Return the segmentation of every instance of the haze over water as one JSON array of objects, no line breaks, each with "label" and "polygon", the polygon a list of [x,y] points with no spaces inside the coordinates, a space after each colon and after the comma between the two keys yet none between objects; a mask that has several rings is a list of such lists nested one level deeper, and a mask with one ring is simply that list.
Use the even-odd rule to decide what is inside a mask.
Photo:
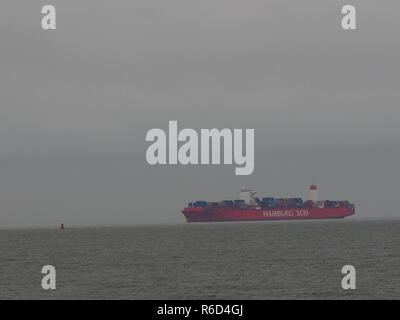
[{"label": "haze over water", "polygon": [[[43,0],[22,1],[3,0],[0,12],[0,177],[0,228],[49,227],[64,222],[68,225],[128,225],[182,222],[179,210],[190,200],[218,201],[232,198],[242,185],[252,186],[262,197],[303,197],[311,183],[318,185],[321,200],[349,200],[355,203],[359,217],[399,218],[398,186],[400,179],[400,111],[399,106],[400,44],[398,40],[400,1],[366,0],[354,3],[357,10],[357,30],[345,31],[341,26],[343,1],[227,0],[179,0],[51,1],[57,10],[57,30],[44,32],[41,27]],[[167,129],[169,120],[178,120],[178,129],[255,129],[255,170],[250,177],[237,177],[232,165],[152,166],[146,162],[146,133],[153,128]]]},{"label": "haze over water", "polygon": [[[398,270],[400,264],[399,245],[400,220],[346,220],[242,223],[192,224],[124,227],[48,229],[0,230],[0,299],[57,299],[264,299],[372,299],[400,299],[400,276]],[[45,292],[41,287],[41,267],[46,264],[54,265],[57,272],[57,290]],[[344,291],[341,287],[341,267],[348,264],[354,265],[357,272],[357,289]]]}]

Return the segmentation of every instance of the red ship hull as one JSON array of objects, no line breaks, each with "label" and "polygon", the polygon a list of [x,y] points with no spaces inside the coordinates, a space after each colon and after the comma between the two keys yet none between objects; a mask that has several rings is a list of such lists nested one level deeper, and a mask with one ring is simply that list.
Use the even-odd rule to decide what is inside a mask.
[{"label": "red ship hull", "polygon": [[234,221],[245,221],[268,220],[292,220],[315,219],[333,219],[344,218],[354,214],[356,210],[345,207],[329,208],[323,208],[315,207],[298,209],[294,208],[285,209],[279,208],[274,209],[252,208],[241,209],[237,208],[216,208],[194,207],[186,207],[182,212],[188,222],[211,222]]}]

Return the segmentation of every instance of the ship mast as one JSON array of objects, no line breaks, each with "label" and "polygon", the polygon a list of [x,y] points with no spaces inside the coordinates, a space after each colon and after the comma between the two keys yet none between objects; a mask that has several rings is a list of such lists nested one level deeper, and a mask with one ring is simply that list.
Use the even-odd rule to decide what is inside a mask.
[{"label": "ship mast", "polygon": [[317,192],[317,186],[315,185],[311,185],[309,189],[309,200],[314,201],[312,202],[317,203],[318,199]]}]

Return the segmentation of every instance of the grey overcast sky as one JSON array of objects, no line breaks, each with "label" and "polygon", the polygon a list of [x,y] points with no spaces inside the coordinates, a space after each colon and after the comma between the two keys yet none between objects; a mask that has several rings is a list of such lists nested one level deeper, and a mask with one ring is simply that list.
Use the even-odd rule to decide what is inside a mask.
[{"label": "grey overcast sky", "polygon": [[[63,222],[68,225],[125,225],[149,223],[185,223],[180,210],[189,199],[216,200],[230,198],[244,184],[253,186],[259,193],[274,196],[304,196],[309,183],[316,183],[320,189],[320,197],[327,199],[349,199],[356,203],[358,217],[400,217],[399,189],[400,179],[400,40],[400,1],[378,1],[194,0],[35,1],[1,0],[0,9],[0,227],[50,227]],[[234,166],[150,166],[145,162],[146,132],[153,127],[167,129],[168,120],[178,120],[179,128],[254,128],[256,133],[255,172],[249,177],[234,176]],[[357,6],[357,31],[345,31],[340,28],[341,8],[345,3]],[[57,11],[57,31],[41,30],[41,7],[46,4],[54,4]]]}]

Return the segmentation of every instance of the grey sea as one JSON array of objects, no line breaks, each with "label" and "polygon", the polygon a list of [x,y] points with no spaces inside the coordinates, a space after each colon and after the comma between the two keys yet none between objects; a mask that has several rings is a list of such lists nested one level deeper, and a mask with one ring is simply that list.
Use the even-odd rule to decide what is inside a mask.
[{"label": "grey sea", "polygon": [[[400,220],[345,220],[273,222],[196,224],[124,227],[84,228],[17,230],[0,230],[0,299],[400,299]],[[41,270],[44,265],[53,265],[56,269],[56,289],[46,291],[41,288]],[[356,269],[356,290],[343,290],[341,284],[342,276],[341,270],[344,265],[353,265]]]}]

